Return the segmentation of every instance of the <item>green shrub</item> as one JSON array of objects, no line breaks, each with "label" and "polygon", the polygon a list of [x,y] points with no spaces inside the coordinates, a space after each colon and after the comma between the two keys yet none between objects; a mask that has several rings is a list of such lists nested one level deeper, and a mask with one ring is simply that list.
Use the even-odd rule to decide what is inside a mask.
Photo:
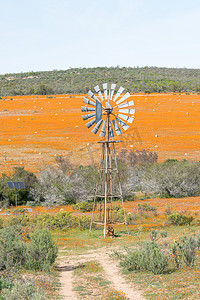
[{"label": "green shrub", "polygon": [[11,281],[7,278],[1,277],[0,280],[0,291],[5,288],[7,289],[11,289],[13,285]]},{"label": "green shrub", "polygon": [[78,227],[82,230],[90,228],[91,218],[92,217],[85,216],[81,216],[83,217],[79,217],[77,218],[78,222]]},{"label": "green shrub", "polygon": [[[124,209],[121,207],[117,207],[116,209],[116,206],[113,210],[113,221],[120,222],[124,222],[125,220],[124,213]],[[131,218],[131,214],[130,214],[126,212],[125,212],[127,224],[130,224]]]},{"label": "green shrub", "polygon": [[167,237],[167,232],[160,230],[151,230],[150,235],[150,239],[153,241],[158,241],[159,239]]},{"label": "green shrub", "polygon": [[75,210],[79,210],[83,212],[91,212],[93,209],[93,203],[84,202],[85,201],[72,205],[72,208]]},{"label": "green shrub", "polygon": [[8,268],[11,268],[15,266],[20,266],[23,264],[25,257],[26,246],[22,239],[22,231],[20,226],[7,226],[0,230],[0,270]]},{"label": "green shrub", "polygon": [[179,268],[184,264],[187,266],[193,266],[196,256],[197,246],[198,248],[198,243],[194,236],[182,236],[179,240],[174,242],[171,249],[175,262],[177,268]]},{"label": "green shrub", "polygon": [[10,226],[14,226],[19,225],[24,226],[28,225],[29,221],[29,217],[25,215],[17,215],[19,216],[15,216],[11,217],[8,221],[8,223]]},{"label": "green shrub", "polygon": [[146,203],[141,203],[143,204],[138,204],[138,210],[144,212],[144,211],[147,212],[153,212],[157,211],[157,208],[154,206],[150,205]]},{"label": "green shrub", "polygon": [[197,240],[196,238],[197,242],[197,247],[200,248],[200,233],[197,234]]},{"label": "green shrub", "polygon": [[31,220],[31,225],[34,227],[42,229],[44,228],[53,229],[55,226],[54,216],[51,215],[47,213],[42,212],[41,214],[37,215],[34,216]]},{"label": "green shrub", "polygon": [[3,288],[1,294],[3,300],[25,300],[23,299],[30,300],[44,300],[45,298],[44,294],[39,290],[39,288],[34,285],[34,284],[27,280],[23,280],[25,281],[15,281],[12,287],[10,286]]},{"label": "green shrub", "polygon": [[60,212],[54,216],[54,222],[52,221],[54,223],[55,227],[56,228],[60,229],[73,227],[74,220],[74,216],[72,216],[70,212],[66,212],[62,211],[64,212]]},{"label": "green shrub", "polygon": [[190,225],[191,223],[194,219],[194,217],[192,216],[187,216],[181,213],[174,213],[170,215],[167,218],[170,225]]},{"label": "green shrub", "polygon": [[143,244],[139,249],[133,250],[126,248],[127,254],[121,254],[117,253],[117,255],[120,259],[120,265],[129,271],[138,270],[144,270],[149,271],[155,274],[159,274],[164,272],[168,266],[168,257],[162,253],[160,247],[153,241],[148,242],[144,243]]},{"label": "green shrub", "polygon": [[0,229],[2,229],[4,225],[3,219],[0,218]]},{"label": "green shrub", "polygon": [[37,228],[31,236],[31,240],[27,248],[27,255],[25,263],[26,267],[30,269],[49,269],[52,264],[54,263],[57,256],[58,249],[54,242],[53,242],[50,234],[48,230],[47,229],[39,230]]}]

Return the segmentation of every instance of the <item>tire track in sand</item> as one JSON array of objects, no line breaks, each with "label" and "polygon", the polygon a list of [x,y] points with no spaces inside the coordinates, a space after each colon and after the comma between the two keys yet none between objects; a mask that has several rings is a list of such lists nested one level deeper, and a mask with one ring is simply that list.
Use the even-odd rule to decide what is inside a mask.
[{"label": "tire track in sand", "polygon": [[72,278],[74,268],[79,264],[87,261],[94,260],[98,261],[102,266],[105,272],[107,280],[108,279],[116,291],[120,291],[126,294],[127,298],[131,300],[143,300],[145,299],[142,295],[141,291],[138,290],[137,287],[129,283],[127,283],[120,273],[119,269],[115,261],[111,259],[109,255],[112,252],[107,252],[105,248],[101,248],[101,250],[96,251],[94,250],[89,253],[77,256],[71,256],[71,258],[66,260],[66,257],[60,257],[61,260],[58,269],[61,273],[61,277],[60,279],[61,285],[61,289],[60,293],[64,299],[68,299],[77,300],[77,296],[73,290],[73,276]]}]

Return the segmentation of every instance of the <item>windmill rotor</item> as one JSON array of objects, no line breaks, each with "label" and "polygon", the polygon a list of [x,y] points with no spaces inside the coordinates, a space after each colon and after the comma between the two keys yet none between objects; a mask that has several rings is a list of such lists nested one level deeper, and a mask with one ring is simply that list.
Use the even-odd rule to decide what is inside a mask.
[{"label": "windmill rotor", "polygon": [[[106,128],[106,122],[109,121],[109,136],[112,137],[120,135],[129,128],[129,124],[133,122],[135,113],[134,104],[134,100],[128,101],[127,99],[131,97],[129,92],[123,94],[124,90],[123,86],[118,88],[115,95],[116,84],[112,83],[108,89],[108,83],[103,83],[102,91],[98,84],[94,88],[95,94],[89,89],[87,96],[82,100],[85,106],[81,106],[81,111],[86,114],[82,115],[83,121],[90,120],[85,124],[87,128],[92,127],[91,132],[105,138]],[[109,116],[109,120],[105,119]]]}]

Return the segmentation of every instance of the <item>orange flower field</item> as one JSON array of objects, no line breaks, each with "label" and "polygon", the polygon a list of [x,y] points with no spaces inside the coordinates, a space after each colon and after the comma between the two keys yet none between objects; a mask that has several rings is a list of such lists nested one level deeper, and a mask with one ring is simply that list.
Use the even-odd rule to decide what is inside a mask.
[{"label": "orange flower field", "polygon": [[[0,172],[10,172],[14,166],[23,166],[27,169],[35,172],[42,167],[43,164],[51,164],[54,160],[56,155],[61,155],[70,157],[71,161],[78,164],[89,164],[99,159],[99,146],[95,143],[102,138],[91,133],[85,125],[81,117],[82,114],[80,109],[84,95],[54,95],[52,96],[24,96],[8,97],[0,99],[0,117],[1,131],[0,144],[1,148],[0,165]],[[183,94],[152,94],[148,95],[140,94],[134,94],[129,100],[134,100],[136,110],[135,119],[133,123],[127,131],[119,138],[123,141],[118,147],[117,152],[120,148],[135,149],[147,149],[157,152],[160,161],[170,158],[182,159],[184,158],[200,160],[200,95],[194,94],[187,95]]]}]

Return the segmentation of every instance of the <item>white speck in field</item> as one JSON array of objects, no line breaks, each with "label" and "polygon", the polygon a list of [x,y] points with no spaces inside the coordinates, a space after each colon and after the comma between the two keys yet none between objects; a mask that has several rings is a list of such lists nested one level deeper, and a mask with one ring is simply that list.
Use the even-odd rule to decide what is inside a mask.
[{"label": "white speck in field", "polygon": [[153,109],[153,112],[155,112],[155,109]]},{"label": "white speck in field", "polygon": [[36,134],[37,134],[37,132],[33,132]]},{"label": "white speck in field", "polygon": [[185,113],[188,114],[189,114],[189,112]]},{"label": "white speck in field", "polygon": [[41,106],[41,111],[43,109]]},{"label": "white speck in field", "polygon": [[79,127],[77,124],[75,127]]},{"label": "white speck in field", "polygon": [[133,145],[130,145],[130,147],[133,147]]},{"label": "white speck in field", "polygon": [[41,155],[41,153],[38,154]]},{"label": "white speck in field", "polygon": [[158,137],[157,133],[155,136],[156,137]]},{"label": "white speck in field", "polygon": [[50,103],[50,102],[51,101],[47,102]]},{"label": "white speck in field", "polygon": [[91,144],[87,143],[87,147],[88,146]]},{"label": "white speck in field", "polygon": [[189,154],[186,153],[183,155],[187,156]]},{"label": "white speck in field", "polygon": [[170,110],[167,112],[172,112]]},{"label": "white speck in field", "polygon": [[8,139],[8,141],[11,141],[11,139]]},{"label": "white speck in field", "polygon": [[17,121],[20,121],[20,118],[18,118]]},{"label": "white speck in field", "polygon": [[62,119],[62,123],[64,120],[65,119]]},{"label": "white speck in field", "polygon": [[56,112],[55,115],[58,115]]},{"label": "white speck in field", "polygon": [[157,145],[153,146],[156,148],[159,146]]},{"label": "white speck in field", "polygon": [[66,137],[66,139],[69,139],[69,137]]},{"label": "white speck in field", "polygon": [[58,104],[63,104],[61,102]]},{"label": "white speck in field", "polygon": [[57,156],[57,154],[54,154],[54,156]]}]

